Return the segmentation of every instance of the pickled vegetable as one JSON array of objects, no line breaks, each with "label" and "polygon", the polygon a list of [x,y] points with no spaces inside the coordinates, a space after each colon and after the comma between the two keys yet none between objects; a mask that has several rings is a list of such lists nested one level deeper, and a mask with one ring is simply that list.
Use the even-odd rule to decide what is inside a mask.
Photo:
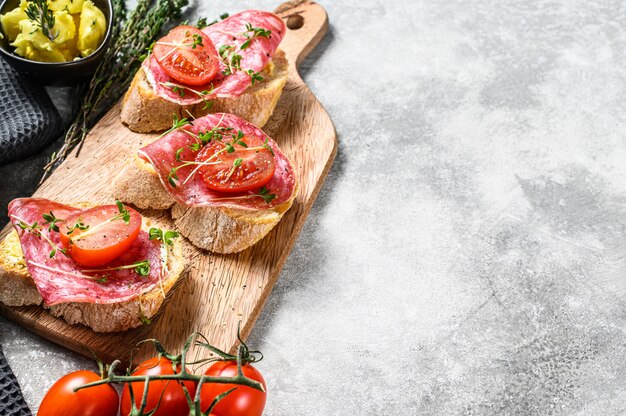
[{"label": "pickled vegetable", "polygon": [[81,20],[80,22],[77,46],[82,57],[87,57],[97,49],[105,35],[106,31],[106,22],[104,14],[89,0],[85,0],[82,6]]},{"label": "pickled vegetable", "polygon": [[89,56],[100,46],[106,33],[107,25],[106,19],[102,11],[89,0],[58,0],[38,1],[36,6],[49,10],[47,30],[42,30],[41,21],[28,19],[34,15],[27,13],[27,7],[33,7],[33,0],[21,0],[19,7],[0,16],[0,22],[4,33],[15,49],[16,54],[31,60],[47,62],[66,62]]}]

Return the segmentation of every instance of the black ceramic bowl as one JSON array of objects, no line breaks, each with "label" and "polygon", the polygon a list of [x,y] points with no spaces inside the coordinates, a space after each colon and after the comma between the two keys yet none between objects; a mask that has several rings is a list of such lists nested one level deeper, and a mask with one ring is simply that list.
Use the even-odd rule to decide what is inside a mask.
[{"label": "black ceramic bowl", "polygon": [[[107,30],[104,38],[98,49],[93,53],[87,57],[76,61],[59,63],[57,62],[39,62],[26,59],[15,54],[14,49],[2,30],[3,37],[0,41],[0,56],[6,60],[14,69],[21,73],[26,74],[34,80],[46,85],[71,85],[87,78],[93,74],[104,55],[105,50],[111,36],[111,33],[113,12],[111,0],[92,0],[95,5],[103,12],[107,21]],[[0,15],[17,8],[19,4],[19,0],[4,0],[0,5]]]}]

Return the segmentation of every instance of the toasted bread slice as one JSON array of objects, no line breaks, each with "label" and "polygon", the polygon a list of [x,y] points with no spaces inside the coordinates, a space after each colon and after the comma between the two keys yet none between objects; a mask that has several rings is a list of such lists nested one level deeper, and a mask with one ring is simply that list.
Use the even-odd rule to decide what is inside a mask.
[{"label": "toasted bread slice", "polygon": [[291,198],[283,203],[270,209],[253,211],[223,207],[189,207],[177,204],[167,192],[161,183],[157,174],[151,164],[135,156],[134,161],[128,163],[114,183],[116,190],[116,197],[122,201],[143,209],[167,209],[171,207],[171,213],[176,225],[177,230],[197,247],[213,252],[225,254],[239,252],[253,245],[266,235],[280,220],[285,212],[290,208],[297,195],[298,189],[297,183]]},{"label": "toasted bread slice", "polygon": [[157,95],[150,84],[143,69],[138,70],[129,89],[122,100],[121,119],[132,131],[143,133],[163,131],[171,127],[173,116],[180,118],[189,116],[188,112],[197,118],[210,113],[223,112],[235,114],[260,127],[266,123],[272,114],[284,87],[288,73],[288,62],[283,51],[277,50],[272,59],[261,74],[264,80],[251,86],[241,96],[233,98],[220,98],[212,99],[213,105],[208,109],[204,109],[205,104],[201,103],[194,105],[183,106],[166,100]]},{"label": "toasted bread slice", "polygon": [[[56,316],[63,317],[69,324],[82,324],[90,327],[97,332],[113,332],[122,331],[142,325],[146,319],[154,316],[157,312],[165,299],[164,295],[170,291],[183,272],[184,266],[184,258],[182,254],[182,243],[177,239],[173,239],[173,247],[167,247],[168,251],[166,261],[168,273],[161,283],[148,292],[144,292],[132,299],[122,302],[111,304],[103,304],[76,302],[58,304],[49,307],[50,312]],[[42,299],[27,269],[17,232],[13,230],[0,244],[0,302],[9,306],[38,305],[42,304]],[[149,219],[145,218],[143,228],[147,230],[154,225]]]}]

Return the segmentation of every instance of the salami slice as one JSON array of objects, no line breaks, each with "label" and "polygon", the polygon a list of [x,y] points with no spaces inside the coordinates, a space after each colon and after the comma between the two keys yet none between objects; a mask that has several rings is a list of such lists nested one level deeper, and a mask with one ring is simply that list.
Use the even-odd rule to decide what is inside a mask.
[{"label": "salami slice", "polygon": [[[196,119],[193,123],[170,133],[139,150],[139,156],[152,164],[159,176],[161,182],[175,201],[183,205],[195,207],[200,206],[222,206],[240,209],[255,210],[272,208],[290,199],[295,189],[296,181],[293,169],[289,161],[273,140],[266,135],[261,129],[235,115],[223,113],[215,113]],[[214,129],[224,131],[224,141],[229,140],[227,136],[241,131],[247,136],[255,136],[267,141],[274,153],[275,171],[271,180],[263,188],[276,197],[269,202],[260,196],[261,190],[238,193],[223,193],[209,189],[198,173],[198,165],[181,166],[190,161],[194,161],[198,152],[188,148],[199,142],[194,136],[201,132],[208,132]],[[173,167],[176,171],[175,187],[170,181]]]},{"label": "salami slice", "polygon": [[[141,276],[132,269],[110,270],[99,272],[88,272],[58,250],[52,258],[50,254],[53,247],[51,243],[61,247],[59,233],[48,229],[45,225],[43,215],[52,211],[57,218],[63,218],[82,210],[45,199],[31,198],[20,198],[12,201],[9,205],[9,216],[18,234],[28,270],[45,304],[49,306],[69,302],[84,302],[102,304],[122,302],[133,298],[159,284],[162,271],[161,243],[155,240],[150,240],[148,233],[142,230],[137,239],[126,253],[109,264],[98,269],[109,269],[146,260],[150,262],[150,273],[146,276]],[[31,225],[36,223],[41,226],[35,233],[24,229],[18,225]]]},{"label": "salami slice", "polygon": [[[197,86],[187,86],[171,78],[163,69],[152,55],[143,63],[143,69],[156,94],[169,101],[182,105],[192,105],[214,98],[239,96],[252,84],[252,78],[248,71],[255,73],[261,72],[270,60],[284,36],[286,30],[285,25],[281,18],[270,12],[255,10],[246,10],[203,29],[218,51],[222,51],[222,58],[217,77],[205,85]],[[224,75],[224,70],[228,74],[229,68],[225,62],[231,62],[235,55],[240,55],[239,69],[231,68],[232,75]],[[259,28],[272,32],[267,36],[254,36],[255,31],[248,28]],[[175,84],[179,86],[175,91],[171,86]]]}]

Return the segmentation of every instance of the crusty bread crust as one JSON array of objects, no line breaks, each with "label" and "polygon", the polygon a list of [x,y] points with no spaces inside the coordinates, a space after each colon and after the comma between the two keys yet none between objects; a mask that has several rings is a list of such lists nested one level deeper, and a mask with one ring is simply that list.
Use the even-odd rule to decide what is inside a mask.
[{"label": "crusty bread crust", "polygon": [[115,197],[123,202],[131,204],[141,209],[168,209],[173,206],[175,202],[161,183],[157,174],[152,165],[146,162],[135,155],[134,159],[126,163],[120,173],[114,180]]},{"label": "crusty bread crust", "polygon": [[153,89],[149,82],[143,69],[138,70],[123,100],[121,111],[121,121],[134,131],[144,133],[163,131],[171,127],[174,114],[179,118],[188,117],[190,112],[196,118],[210,113],[223,112],[235,114],[260,127],[264,125],[271,116],[281,94],[288,75],[288,62],[283,51],[277,50],[269,64],[262,74],[264,80],[249,87],[244,94],[235,98],[218,98],[211,100],[213,103],[210,109],[204,109],[204,103],[193,105],[183,106],[166,100],[155,94]]},{"label": "crusty bread crust", "polygon": [[28,272],[17,232],[13,229],[0,244],[0,302],[6,305],[13,306],[37,305],[42,303],[42,299],[33,281]]},{"label": "crusty bread crust", "polygon": [[[155,316],[164,301],[164,295],[168,293],[180,277],[184,269],[184,258],[182,254],[182,243],[177,239],[173,239],[173,247],[168,247],[167,264],[168,273],[161,283],[149,291],[145,292],[130,300],[113,304],[102,304],[75,302],[59,304],[49,307],[50,312],[56,316],[63,317],[69,324],[82,324],[90,327],[97,332],[114,332],[127,330],[142,325],[144,320]],[[0,244],[0,302],[9,306],[38,305],[42,304],[42,299],[27,269],[17,233],[14,229]],[[147,230],[152,226],[159,226],[144,218],[143,228]]]},{"label": "crusty bread crust", "polygon": [[270,209],[251,212],[246,210],[240,210],[223,207],[187,207],[176,203],[172,208],[171,213],[178,231],[192,242],[195,246],[213,252],[225,254],[239,252],[253,245],[267,235],[280,220],[284,214],[292,205],[298,192],[297,185],[290,199],[282,204]]}]

